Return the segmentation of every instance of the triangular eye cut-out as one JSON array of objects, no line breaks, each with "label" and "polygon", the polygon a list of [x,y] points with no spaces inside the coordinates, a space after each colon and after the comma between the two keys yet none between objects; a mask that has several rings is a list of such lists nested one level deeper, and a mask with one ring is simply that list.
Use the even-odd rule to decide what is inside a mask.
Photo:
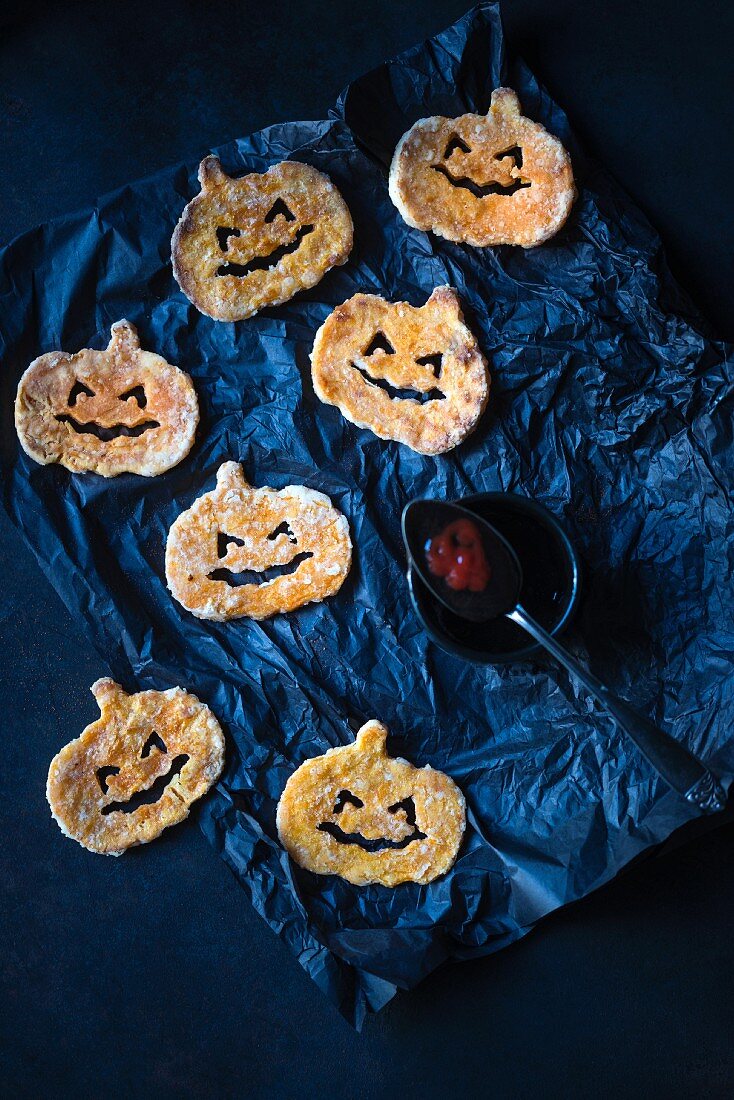
[{"label": "triangular eye cut-out", "polygon": [[264,219],[264,223],[272,223],[280,214],[284,217],[286,221],[290,222],[295,220],[295,216],[290,210],[286,204],[282,199],[278,198],[273,205],[267,214]]},{"label": "triangular eye cut-out", "polygon": [[160,752],[167,753],[167,748],[161,737],[154,730],[146,741],[141,752],[141,758],[145,758],[149,756],[153,748],[157,748]]},{"label": "triangular eye cut-out", "polygon": [[342,812],[346,804],[349,803],[357,808],[363,808],[364,802],[345,788],[338,793],[336,802],[332,812],[337,815]]},{"label": "triangular eye cut-out", "polygon": [[224,252],[228,251],[228,243],[230,238],[236,238],[241,236],[241,230],[236,228],[224,226],[216,227],[216,235],[219,248]]},{"label": "triangular eye cut-out", "polygon": [[141,384],[130,389],[119,395],[119,399],[123,401],[133,398],[137,403],[140,408],[145,408],[147,404],[147,399],[144,388]]},{"label": "triangular eye cut-out", "polygon": [[416,359],[416,363],[420,365],[426,365],[432,367],[434,377],[437,379],[440,377],[442,364],[442,353],[433,353]]},{"label": "triangular eye cut-out", "polygon": [[120,768],[116,766],[104,766],[96,769],[96,775],[102,792],[106,794],[108,790],[107,778],[120,772]]},{"label": "triangular eye cut-out", "polygon": [[385,335],[379,330],[375,335],[372,340],[363,353],[364,356],[369,356],[378,350],[381,350],[387,354],[394,354],[395,350]]},{"label": "triangular eye cut-out", "polygon": [[446,146],[444,153],[444,158],[449,158],[457,149],[466,154],[470,153],[471,149],[457,134],[453,134],[450,138]]},{"label": "triangular eye cut-out", "polygon": [[388,812],[395,814],[401,811],[405,812],[407,824],[414,826],[416,825],[416,809],[414,800],[411,795],[388,807]]},{"label": "triangular eye cut-out", "polygon": [[226,556],[230,543],[240,547],[244,546],[244,541],[235,536],[231,536],[225,533],[219,532],[217,538],[217,549],[218,557],[222,558]]},{"label": "triangular eye cut-out", "polygon": [[507,157],[512,159],[515,167],[519,169],[523,166],[523,154],[522,149],[516,145],[496,154],[495,155],[494,160],[501,160]]},{"label": "triangular eye cut-out", "polygon": [[273,541],[281,534],[285,534],[292,544],[297,544],[297,539],[287,521],[283,521],[267,536],[268,540]]},{"label": "triangular eye cut-out", "polygon": [[95,395],[93,390],[84,384],[78,381],[75,381],[70,391],[68,401],[68,406],[73,407],[76,403],[79,396],[84,395],[92,398]]}]

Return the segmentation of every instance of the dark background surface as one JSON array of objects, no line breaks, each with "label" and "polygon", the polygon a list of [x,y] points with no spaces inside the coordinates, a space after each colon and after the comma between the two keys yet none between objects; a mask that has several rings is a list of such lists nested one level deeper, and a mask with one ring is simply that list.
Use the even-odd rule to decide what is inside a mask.
[{"label": "dark background surface", "polygon": [[[441,969],[412,993],[400,995],[356,1036],[257,915],[191,821],[119,860],[97,858],[61,837],[48,812],[43,791],[48,761],[97,714],[88,686],[107,669],[58,600],[5,518],[0,519],[0,699],[3,742],[0,859],[0,1080],[9,1095],[335,1097],[480,1096],[513,1097],[734,1095],[733,1000],[734,826],[728,825],[639,865],[591,898],[545,921],[533,935],[491,959]],[[0,244],[40,221],[92,203],[97,195],[180,159],[194,160],[213,146],[285,118],[322,118],[347,80],[451,22],[465,11],[467,0],[362,0],[358,3],[149,2],[9,4],[0,13]],[[721,335],[733,336],[734,221],[731,216],[734,167],[734,7],[724,2],[689,7],[664,0],[589,4],[580,0],[513,0],[504,6],[508,37],[567,112],[587,146],[616,174],[661,231],[675,273]]]}]

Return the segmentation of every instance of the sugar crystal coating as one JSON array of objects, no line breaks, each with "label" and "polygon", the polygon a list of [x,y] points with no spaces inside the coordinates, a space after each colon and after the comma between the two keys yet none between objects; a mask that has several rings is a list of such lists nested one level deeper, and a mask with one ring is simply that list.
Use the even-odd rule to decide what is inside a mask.
[{"label": "sugar crystal coating", "polygon": [[560,142],[541,126],[521,114],[518,98],[512,89],[504,88],[494,90],[487,116],[468,114],[453,118],[437,116],[418,121],[399,141],[392,159],[389,182],[389,195],[406,222],[414,228],[429,230],[448,239],[480,247],[504,244],[532,247],[550,239],[567,219],[576,194],[570,157]]}]

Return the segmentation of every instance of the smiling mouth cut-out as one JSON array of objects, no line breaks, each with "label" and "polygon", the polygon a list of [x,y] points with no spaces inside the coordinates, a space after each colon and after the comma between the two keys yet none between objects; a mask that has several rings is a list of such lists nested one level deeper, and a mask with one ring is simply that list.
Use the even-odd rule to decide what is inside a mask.
[{"label": "smiling mouth cut-out", "polygon": [[208,579],[223,581],[231,587],[240,587],[244,585],[261,584],[268,583],[280,577],[290,575],[296,572],[300,565],[305,561],[313,557],[313,552],[300,552],[292,560],[284,565],[274,566],[262,571],[252,570],[246,570],[239,572],[235,572],[223,567],[217,568],[208,574]]},{"label": "smiling mouth cut-out", "polygon": [[282,258],[297,251],[304,238],[313,231],[313,225],[304,225],[299,229],[290,243],[280,246],[266,256],[258,256],[243,264],[226,262],[219,266],[216,273],[217,276],[224,276],[245,277],[255,271],[268,271],[276,267]]},{"label": "smiling mouth cut-out", "polygon": [[365,851],[373,853],[389,850],[401,850],[407,848],[413,841],[426,839],[426,835],[414,825],[413,832],[398,841],[387,838],[366,838],[357,832],[346,833],[338,824],[331,822],[323,822],[317,825],[317,829],[328,834],[340,844],[351,845],[357,845]]},{"label": "smiling mouth cut-out", "polygon": [[58,422],[69,424],[77,434],[90,434],[95,436],[103,442],[109,442],[120,437],[138,437],[147,431],[160,427],[159,422],[152,420],[133,426],[118,424],[107,427],[100,425],[93,421],[89,422],[80,422],[69,414],[60,414],[55,416]]},{"label": "smiling mouth cut-out", "polygon": [[383,378],[374,378],[363,368],[353,362],[352,366],[367,383],[386,392],[391,399],[413,400],[423,404],[432,401],[445,399],[445,394],[439,389],[434,387],[427,391],[420,391],[410,388],[402,389],[394,386]]},{"label": "smiling mouth cut-out", "polygon": [[531,182],[520,179],[514,180],[511,184],[507,185],[494,181],[480,185],[467,176],[456,177],[443,165],[439,164],[430,166],[447,179],[452,186],[470,191],[475,197],[480,198],[495,195],[511,196],[521,189],[530,188]]},{"label": "smiling mouth cut-out", "polygon": [[[157,778],[149,788],[134,793],[128,800],[111,802],[102,808],[101,813],[104,816],[117,811],[127,814],[134,812],[143,805],[151,805],[158,802],[171,782],[180,772],[189,759],[188,753],[175,756],[168,771]],[[177,791],[173,790],[174,795],[179,798]]]}]

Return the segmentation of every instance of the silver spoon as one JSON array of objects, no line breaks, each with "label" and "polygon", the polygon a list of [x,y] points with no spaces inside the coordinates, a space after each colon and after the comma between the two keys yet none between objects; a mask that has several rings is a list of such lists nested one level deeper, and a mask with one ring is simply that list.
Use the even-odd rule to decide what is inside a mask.
[{"label": "silver spoon", "polygon": [[[476,514],[457,505],[435,500],[416,500],[407,505],[402,516],[403,537],[411,564],[432,594],[453,613],[470,621],[481,622],[504,615],[523,629],[541,645],[598,700],[671,788],[704,813],[717,812],[725,808],[726,795],[717,778],[681,744],[631,707],[585,668],[523,608],[519,601],[522,585],[522,570],[514,550],[496,529]],[[488,571],[488,582],[478,590],[451,587],[447,580],[432,570],[427,552],[433,542],[432,560],[434,568],[443,568],[435,552],[437,537],[459,521],[471,524],[481,544],[480,567],[474,579],[482,576],[481,553]]]}]

